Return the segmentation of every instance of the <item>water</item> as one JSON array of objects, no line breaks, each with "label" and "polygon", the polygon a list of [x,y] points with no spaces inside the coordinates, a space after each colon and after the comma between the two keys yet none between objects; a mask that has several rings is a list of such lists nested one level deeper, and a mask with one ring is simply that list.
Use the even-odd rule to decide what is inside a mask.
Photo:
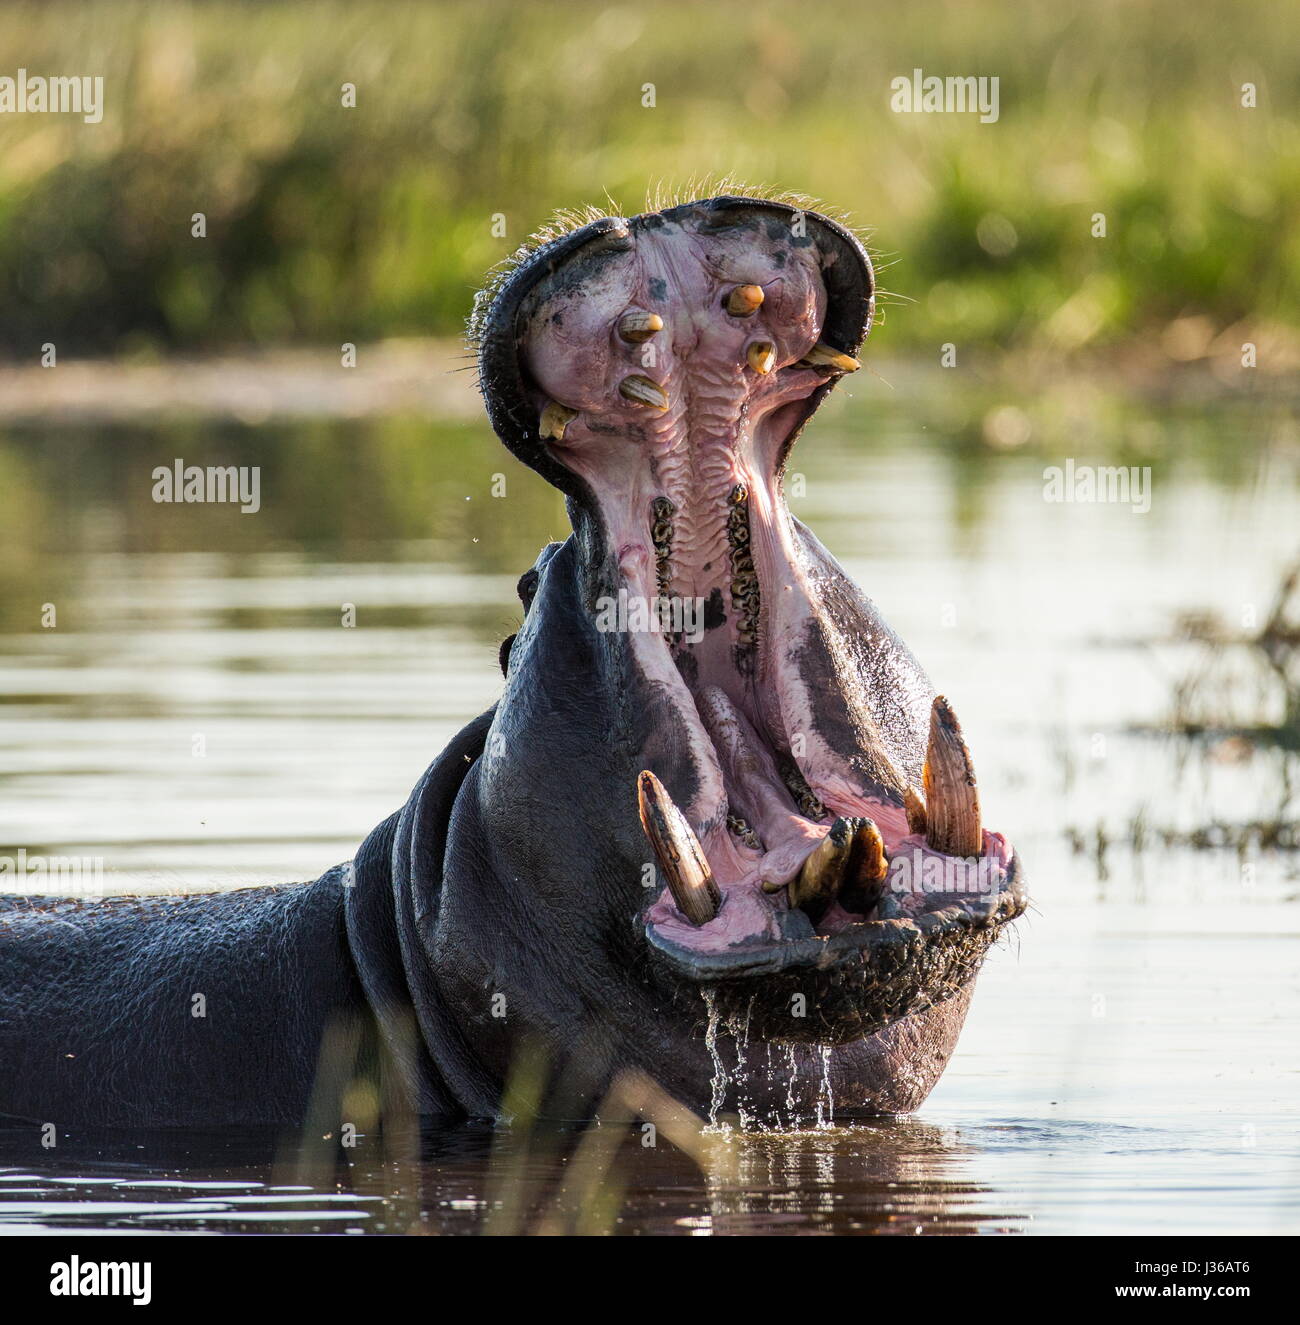
[{"label": "water", "polygon": [[[1014,395],[900,371],[831,406],[796,450],[791,503],[873,597],[954,703],[973,747],[987,822],[1012,836],[1027,861],[1035,908],[988,961],[957,1056],[916,1117],[768,1135],[720,1129],[686,1150],[621,1134],[471,1127],[427,1134],[420,1149],[339,1151],[337,1139],[231,1136],[75,1136],[56,1155],[32,1147],[29,1130],[0,1129],[0,1224],[50,1227],[452,1232],[525,1228],[701,1233],[743,1231],[1279,1232],[1300,1227],[1296,1114],[1297,898],[1295,755],[1277,731],[1285,689],[1255,648],[1190,639],[1186,619],[1214,614],[1230,634],[1261,627],[1300,531],[1300,439],[1284,405],[1262,398],[1141,400],[1068,383]],[[512,461],[473,417],[0,431],[0,853],[101,858],[108,890],[184,891],[316,877],[403,800],[429,759],[499,692],[496,647],[520,619],[512,585],[544,542],[567,531],[560,499]],[[174,459],[262,465],[262,513],[152,503],[150,470]],[[1043,466],[1063,458],[1152,466],[1152,509],[1043,502]],[[1022,431],[1032,425],[1025,446],[986,445]]]}]

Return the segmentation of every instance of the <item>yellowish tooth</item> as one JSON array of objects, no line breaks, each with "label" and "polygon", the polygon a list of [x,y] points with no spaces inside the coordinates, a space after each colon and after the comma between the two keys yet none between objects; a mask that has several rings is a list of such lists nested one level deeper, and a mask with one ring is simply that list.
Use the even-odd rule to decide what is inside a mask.
[{"label": "yellowish tooth", "polygon": [[735,287],[728,295],[725,306],[728,313],[736,317],[749,317],[764,303],[764,290],[758,285],[749,284]]},{"label": "yellowish tooth", "polygon": [[669,402],[667,395],[659,385],[650,379],[639,375],[632,375],[625,378],[620,382],[619,391],[624,398],[634,403],[647,406],[662,412],[668,410]]},{"label": "yellowish tooth", "polygon": [[909,785],[904,788],[903,796],[908,826],[910,833],[924,835],[926,828],[926,810],[925,803],[918,790],[913,785]]},{"label": "yellowish tooth", "polygon": [[751,368],[761,375],[768,375],[772,370],[775,363],[774,347],[770,342],[760,341],[751,344],[747,351],[747,360]]},{"label": "yellowish tooth", "polygon": [[549,401],[542,411],[539,422],[539,436],[544,439],[562,441],[568,424],[578,415],[578,411],[569,408],[555,401]]},{"label": "yellowish tooth", "polygon": [[637,310],[629,312],[619,322],[619,335],[625,342],[634,343],[643,342],[663,329],[663,319],[657,314]]},{"label": "yellowish tooth", "polygon": [[647,769],[638,775],[638,809],[643,829],[659,863],[677,907],[689,922],[698,927],[708,923],[716,916],[721,904],[721,896],[699,840],[682,813],[657,777]]},{"label": "yellowish tooth", "polygon": [[876,824],[869,817],[855,821],[852,853],[846,869],[840,896],[844,909],[865,916],[874,909],[880,899],[888,872],[888,862],[883,839]]},{"label": "yellowish tooth", "polygon": [[868,818],[861,822],[855,832],[855,843],[858,848],[855,858],[855,865],[858,869],[861,879],[874,883],[883,882],[888,870],[888,861],[882,836],[875,822]]},{"label": "yellowish tooth", "polygon": [[840,372],[847,373],[856,372],[861,366],[860,362],[852,356],[841,352],[822,342],[818,342],[804,357],[800,362],[806,365],[817,367],[831,367]]},{"label": "yellowish tooth", "polygon": [[836,819],[830,830],[805,860],[800,872],[789,885],[788,895],[790,906],[807,910],[815,923],[839,894],[853,847],[856,820],[841,818]]},{"label": "yellowish tooth", "polygon": [[939,695],[933,702],[927,755],[923,771],[923,783],[926,806],[926,839],[931,847],[945,854],[966,858],[980,856],[983,847],[979,800],[973,765],[958,722],[945,698]]}]

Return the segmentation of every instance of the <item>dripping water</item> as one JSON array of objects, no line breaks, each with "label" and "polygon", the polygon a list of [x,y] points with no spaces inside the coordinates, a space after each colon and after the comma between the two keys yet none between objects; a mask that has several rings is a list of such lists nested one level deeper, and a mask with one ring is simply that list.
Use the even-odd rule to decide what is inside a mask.
[{"label": "dripping water", "polygon": [[711,1096],[708,1131],[719,1130],[718,1117],[724,1101],[729,1078],[718,1048],[719,1016],[715,991],[705,986],[700,992],[706,1007],[707,1017],[705,1041],[714,1069],[711,1085]]},{"label": "dripping water", "polygon": [[833,1125],[833,1097],[830,1078],[830,1067],[832,1047],[828,1045],[818,1046],[822,1070],[820,1088],[816,1108],[817,1129],[830,1129]]},{"label": "dripping water", "polygon": [[788,1060],[789,1074],[787,1080],[786,1105],[789,1121],[789,1126],[793,1127],[797,1125],[797,1114],[795,1094],[795,1090],[798,1074],[798,1069],[795,1046],[791,1043],[788,1047]]},{"label": "dripping water", "polygon": [[752,1084],[754,1075],[748,1060],[751,1022],[755,996],[748,1003],[744,1016],[731,1018],[726,1023],[728,1032],[732,1038],[736,1053],[735,1079],[737,1100],[737,1111],[742,1129],[748,1130],[759,1125],[761,1118],[761,1110],[751,1107],[748,1089]]}]

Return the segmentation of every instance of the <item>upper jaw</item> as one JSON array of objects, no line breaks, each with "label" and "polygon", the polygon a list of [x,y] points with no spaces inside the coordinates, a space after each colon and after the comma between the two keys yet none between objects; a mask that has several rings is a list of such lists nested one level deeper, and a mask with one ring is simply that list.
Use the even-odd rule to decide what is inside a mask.
[{"label": "upper jaw", "polygon": [[[664,212],[633,217],[605,216],[581,225],[561,225],[542,232],[539,242],[527,241],[498,271],[476,298],[466,337],[477,358],[478,382],[494,431],[515,455],[574,500],[580,513],[594,511],[594,497],[582,477],[556,458],[538,424],[536,386],[520,353],[521,327],[526,303],[540,285],[592,251],[629,249],[640,235],[657,228],[666,220],[676,224],[696,213],[718,229],[754,218],[762,224],[801,229],[821,253],[828,296],[822,338],[839,350],[854,355],[870,328],[874,313],[874,272],[859,238],[836,220],[790,202],[774,198],[725,194],[676,206]],[[834,383],[822,374],[805,404],[788,422],[787,448]]]}]

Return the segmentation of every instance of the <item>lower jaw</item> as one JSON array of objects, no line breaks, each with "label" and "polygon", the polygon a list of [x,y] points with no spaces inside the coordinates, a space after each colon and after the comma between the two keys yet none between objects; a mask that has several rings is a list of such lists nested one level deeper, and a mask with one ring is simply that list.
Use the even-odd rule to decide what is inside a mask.
[{"label": "lower jaw", "polygon": [[[761,425],[755,431],[694,446],[698,466],[687,471],[646,471],[597,486],[607,544],[616,552],[621,591],[644,603],[665,598],[712,602],[711,619],[693,645],[652,630],[629,633],[634,661],[656,695],[667,700],[674,735],[658,746],[671,764],[661,768],[671,800],[674,779],[690,792],[680,806],[683,851],[698,860],[712,898],[703,918],[684,905],[680,878],[672,877],[645,917],[649,945],[689,982],[716,982],[811,968],[841,984],[845,969],[867,965],[867,950],[888,963],[912,941],[910,932],[876,934],[871,926],[907,926],[941,908],[937,900],[882,886],[834,889],[821,906],[791,905],[794,884],[804,885],[812,859],[834,827],[869,820],[882,862],[907,851],[951,854],[953,843],[917,833],[903,802],[908,767],[919,780],[919,753],[891,758],[869,710],[879,703],[859,669],[885,628],[839,593],[843,573],[795,529],[774,476],[779,458]],[[991,861],[994,892],[1006,891],[1010,851],[1002,839],[976,827],[959,854]],[[962,900],[962,924],[976,923],[991,904],[988,895]],[[861,1034],[874,1017],[845,1015],[846,1034]],[[691,485],[708,467],[713,466],[707,501]],[[838,731],[852,749],[835,749],[821,731]]]},{"label": "lower jaw", "polygon": [[[917,1045],[924,1045],[933,1028],[949,1026],[954,1044],[980,966],[1005,925],[1022,913],[1027,903],[1019,870],[1013,861],[1004,887],[981,904],[950,904],[912,919],[857,922],[830,939],[813,937],[706,953],[679,946],[663,926],[647,925],[646,937],[653,961],[676,1003],[689,1016],[704,1017],[711,1038],[721,1026],[743,1047],[760,1046],[778,1047],[797,1046],[840,1048],[880,1040],[872,1060],[896,1041],[902,1050],[901,1062],[875,1077],[882,1113],[916,1108],[943,1066],[940,1061],[918,1098],[908,1096],[924,1066]],[[745,1074],[759,1061],[741,1052]],[[750,1098],[759,1098],[757,1083],[745,1079]],[[845,1096],[860,1103],[862,1094]]]},{"label": "lower jaw", "polygon": [[[670,696],[698,776],[698,792],[683,809],[718,902],[705,924],[684,912],[671,880],[644,916],[651,950],[688,983],[746,982],[781,975],[783,996],[799,994],[800,971],[815,973],[816,994],[837,1009],[820,1029],[795,1027],[792,1036],[833,1043],[857,1038],[930,999],[942,999],[943,973],[889,988],[888,970],[913,963],[942,935],[944,948],[984,951],[985,937],[1024,907],[1012,853],[1003,837],[977,829],[962,863],[974,888],[930,889],[921,875],[940,855],[951,863],[950,844],[927,838],[904,806],[902,792],[873,792],[854,771],[852,755],[819,749],[817,759],[797,759],[788,735],[795,699],[802,693],[809,713],[798,717],[806,740],[813,730],[810,697],[815,690],[797,672],[782,632],[819,611],[794,563],[788,528],[777,520],[765,535],[770,547],[755,538],[760,610],[754,631],[738,631],[732,617],[694,654],[658,635],[632,635],[641,669]],[[873,895],[849,889],[812,908],[791,905],[792,885],[807,873],[812,854],[845,818],[872,823],[884,862],[916,866],[910,887],[882,878]],[[646,587],[634,564],[627,580],[631,593]],[[773,569],[783,558],[789,570],[776,593]],[[866,981],[882,992],[874,1002],[862,999]],[[771,989],[748,993],[770,1002]]]}]

